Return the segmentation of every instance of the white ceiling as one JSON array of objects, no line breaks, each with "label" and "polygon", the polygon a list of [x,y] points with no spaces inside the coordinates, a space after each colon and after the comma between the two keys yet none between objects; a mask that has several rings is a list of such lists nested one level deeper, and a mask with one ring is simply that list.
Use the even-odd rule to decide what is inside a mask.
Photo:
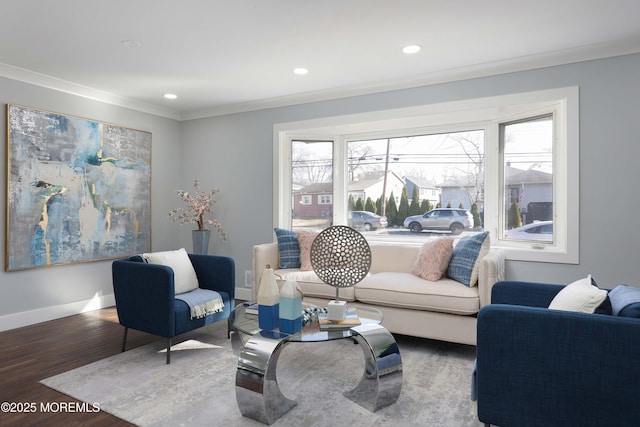
[{"label": "white ceiling", "polygon": [[[640,0],[627,0],[307,0],[0,0],[0,75],[176,119],[187,119],[441,82],[630,53],[640,52]],[[401,53],[402,46],[419,43],[423,49],[413,56]],[[293,75],[292,68],[305,67],[311,71],[305,76]],[[171,102],[161,96],[169,91],[179,97]],[[141,43],[141,47],[125,47],[125,39]]]}]

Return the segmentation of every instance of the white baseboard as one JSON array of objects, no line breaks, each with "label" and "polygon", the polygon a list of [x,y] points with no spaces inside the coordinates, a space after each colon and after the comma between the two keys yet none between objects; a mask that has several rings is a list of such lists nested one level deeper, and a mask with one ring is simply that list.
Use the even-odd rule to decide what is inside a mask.
[{"label": "white baseboard", "polygon": [[113,294],[105,295],[100,295],[96,294],[93,298],[86,300],[52,306],[1,316],[0,317],[0,331],[4,331],[30,325],[91,311],[115,305],[115,298]]},{"label": "white baseboard", "polygon": [[[47,307],[1,316],[0,317],[0,331],[4,331],[30,325],[57,319],[77,314],[108,307],[115,306],[115,298],[113,294],[107,295],[97,295],[90,299],[76,302]],[[235,298],[248,301],[252,299],[252,288],[236,287]]]}]

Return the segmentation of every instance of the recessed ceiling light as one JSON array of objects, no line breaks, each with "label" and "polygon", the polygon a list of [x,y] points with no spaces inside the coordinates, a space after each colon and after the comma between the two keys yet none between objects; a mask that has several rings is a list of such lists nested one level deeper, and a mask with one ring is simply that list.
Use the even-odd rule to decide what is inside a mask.
[{"label": "recessed ceiling light", "polygon": [[124,40],[120,43],[122,43],[122,45],[128,48],[141,48],[142,46],[142,45],[139,41],[133,40]]},{"label": "recessed ceiling light", "polygon": [[402,49],[403,53],[408,54],[413,54],[418,52],[421,50],[421,46],[417,45],[410,45],[406,46]]},{"label": "recessed ceiling light", "polygon": [[164,98],[169,99],[176,99],[177,97],[177,95],[170,93],[166,93],[162,96],[164,96]]},{"label": "recessed ceiling light", "polygon": [[293,69],[293,73],[299,75],[304,75],[308,74],[309,70],[305,68],[299,67]]}]

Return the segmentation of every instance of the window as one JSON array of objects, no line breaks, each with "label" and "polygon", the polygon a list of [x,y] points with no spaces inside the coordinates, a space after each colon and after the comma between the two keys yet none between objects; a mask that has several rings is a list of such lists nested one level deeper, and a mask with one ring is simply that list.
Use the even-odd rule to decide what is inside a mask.
[{"label": "window", "polygon": [[[506,231],[520,228],[524,225],[553,220],[553,115],[546,115],[541,117],[537,117],[500,124],[500,143],[503,155],[503,178],[504,192],[507,196],[504,201],[503,209],[504,217],[503,238],[508,240],[520,238],[520,234],[516,232],[508,233]],[[548,233],[535,237],[539,233],[540,227],[527,227],[526,231],[528,240],[535,241],[546,244],[553,243],[553,238]]]},{"label": "window", "polygon": [[[312,227],[321,229],[332,224],[349,225],[351,211],[366,211],[387,217],[388,226],[365,229],[365,237],[371,241],[393,240],[418,245],[445,232],[460,232],[455,208],[474,221],[474,229],[465,228],[463,234],[489,230],[492,246],[504,248],[508,260],[578,263],[578,189],[578,88],[564,88],[402,109],[276,125],[274,131],[277,198],[274,224],[281,227]],[[420,216],[434,208],[452,208],[451,217],[432,230],[408,229],[403,220],[414,214]],[[517,230],[531,225],[544,226],[537,231]],[[303,195],[314,195],[309,204]]]},{"label": "window", "polygon": [[324,228],[332,222],[333,208],[333,141],[305,140],[290,140],[291,161],[289,166],[290,174],[290,192],[293,203],[291,221],[287,226],[293,229],[308,228]]},{"label": "window", "polygon": [[[404,219],[408,216],[424,213],[438,206],[453,206],[471,209],[473,204],[482,203],[482,193],[484,178],[484,130],[470,130],[440,133],[422,133],[408,134],[380,139],[365,140],[345,138],[348,156],[347,163],[347,189],[349,210],[368,210],[364,207],[368,202],[373,208],[372,212],[388,217],[390,226],[402,226]],[[429,197],[423,197],[427,189],[432,189]],[[363,200],[364,205],[358,206],[353,201],[357,202]]]},{"label": "window", "polygon": [[318,203],[322,205],[331,205],[332,203],[332,197],[330,194],[326,194],[324,195],[320,195],[318,198]]}]

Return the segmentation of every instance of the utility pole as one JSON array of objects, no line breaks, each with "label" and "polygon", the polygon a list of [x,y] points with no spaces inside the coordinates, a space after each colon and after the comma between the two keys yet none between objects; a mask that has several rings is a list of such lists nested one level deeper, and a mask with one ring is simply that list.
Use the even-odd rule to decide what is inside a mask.
[{"label": "utility pole", "polygon": [[382,208],[382,216],[386,216],[386,198],[387,180],[389,163],[390,147],[390,140],[388,137],[387,141],[385,161],[385,165],[383,181],[383,188],[381,204]]}]

